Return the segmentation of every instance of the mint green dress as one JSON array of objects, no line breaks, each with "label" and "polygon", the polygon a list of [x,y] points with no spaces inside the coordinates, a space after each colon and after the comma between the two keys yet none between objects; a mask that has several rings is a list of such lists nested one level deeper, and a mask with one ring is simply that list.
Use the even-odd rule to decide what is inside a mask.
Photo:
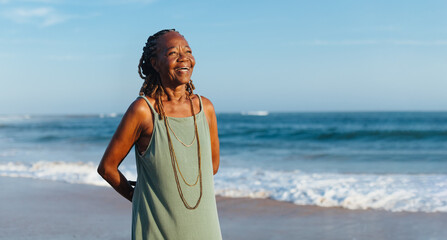
[{"label": "mint green dress", "polygon": [[[158,114],[148,100],[144,97],[154,116],[154,125],[152,137],[146,150],[141,156],[136,147],[137,181],[132,201],[132,239],[137,240],[145,239],[152,240],[217,240],[222,239],[217,210],[214,189],[211,148],[209,128],[204,112],[201,98],[198,95],[200,102],[200,112],[196,115],[196,119],[201,150],[202,196],[200,203],[196,209],[192,210],[187,209],[181,199],[178,191],[173,170],[164,120],[160,120]],[[170,130],[171,139],[180,170],[188,183],[193,183],[197,180],[198,172],[197,138],[191,147],[186,147],[176,139],[173,133],[182,141],[186,144],[190,144],[194,138],[194,120],[191,116],[183,118],[168,117],[173,132]],[[192,187],[185,184],[177,170],[180,185],[185,199],[190,206],[194,206],[199,198],[200,190],[200,183]]]}]

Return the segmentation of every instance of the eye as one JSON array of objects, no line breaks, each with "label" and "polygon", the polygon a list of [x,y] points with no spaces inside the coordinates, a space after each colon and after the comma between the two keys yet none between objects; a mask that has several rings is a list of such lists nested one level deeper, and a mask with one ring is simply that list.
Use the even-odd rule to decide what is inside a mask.
[{"label": "eye", "polygon": [[168,53],[168,56],[172,56],[177,54],[177,52],[176,51],[172,51]]},{"label": "eye", "polygon": [[187,50],[186,53],[191,54],[192,54],[192,51],[191,50]]}]

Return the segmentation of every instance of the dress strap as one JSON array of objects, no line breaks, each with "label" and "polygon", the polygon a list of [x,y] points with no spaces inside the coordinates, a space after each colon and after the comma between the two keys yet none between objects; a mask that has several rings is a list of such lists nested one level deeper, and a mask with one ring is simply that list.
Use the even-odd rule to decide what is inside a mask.
[{"label": "dress strap", "polygon": [[143,98],[147,103],[154,115],[158,115],[158,114],[155,110],[154,108],[146,97],[147,96],[142,95],[142,96],[137,97],[139,98]]},{"label": "dress strap", "polygon": [[199,94],[195,94],[198,96],[200,104],[200,113],[203,109],[203,105],[201,97]]}]

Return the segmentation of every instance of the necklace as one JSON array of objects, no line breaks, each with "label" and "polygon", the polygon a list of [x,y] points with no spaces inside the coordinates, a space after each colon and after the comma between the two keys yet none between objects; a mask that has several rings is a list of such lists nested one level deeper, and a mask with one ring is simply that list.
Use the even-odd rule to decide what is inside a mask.
[{"label": "necklace", "polygon": [[[199,178],[199,173],[194,183],[188,183],[182,172],[175,154],[174,148],[172,147],[173,156],[175,164],[182,179],[185,184],[191,187],[197,185]],[[173,130],[170,126],[168,117],[165,117],[165,126],[167,126],[168,138],[169,141],[172,141],[171,140],[168,128],[170,129],[179,142],[180,142],[187,147],[189,147],[193,144],[197,134],[194,131],[194,138],[192,143],[188,145],[186,145],[178,138]],[[192,102],[193,101],[189,98],[191,105],[191,110],[193,114],[194,114],[194,110]],[[194,123],[194,124],[196,128],[196,120],[194,115]],[[163,111],[164,113],[164,109],[163,106],[161,106]],[[172,144],[172,142],[168,142],[171,144]],[[172,154],[171,157],[172,159]]]},{"label": "necklace", "polygon": [[[192,99],[188,96],[191,106],[191,110],[193,115],[194,121],[195,135],[197,139],[198,163],[198,176],[195,183],[191,184],[187,183],[180,169],[175,153],[172,143],[171,137],[169,131],[170,128],[168,122],[167,116],[165,116],[163,107],[162,102],[160,102],[161,110],[164,116],[164,121],[167,132],[168,142],[170,153],[171,158],[171,162],[178,191],[181,199],[186,208],[192,210],[197,208],[201,200],[203,187],[202,185],[201,162],[200,142],[199,139],[197,126],[196,117],[194,113],[194,109]],[[200,194],[198,200],[194,206],[189,205],[184,196],[183,197],[183,193],[178,177],[177,168],[183,180],[187,185],[192,187],[196,185],[199,180],[200,184]]]},{"label": "necklace", "polygon": [[196,135],[194,131],[194,135],[193,139],[190,144],[187,144],[182,141],[175,133],[173,129],[171,127],[169,123],[169,120],[167,120],[167,126],[171,131],[174,135],[174,136],[180,143],[186,147],[190,147],[194,144],[196,137]]},{"label": "necklace", "polygon": [[[172,146],[172,150],[175,161],[176,166],[184,183],[187,185],[192,187],[193,186],[197,185],[199,178],[199,173],[197,176],[195,183],[191,184],[187,182],[185,178],[180,169],[180,167],[177,159],[175,153],[174,149]],[[169,123],[169,121],[166,116],[165,119],[166,119],[165,124],[165,125],[170,126]],[[174,135],[175,137],[175,132],[170,128]],[[171,141],[169,134],[168,136],[168,140]],[[192,142],[190,146],[192,146],[193,143]],[[169,143],[172,145],[172,142]],[[182,143],[184,142],[179,141]],[[196,127],[196,122],[195,125]],[[172,154],[171,157],[172,159]],[[187,147],[189,147],[188,145]]]}]

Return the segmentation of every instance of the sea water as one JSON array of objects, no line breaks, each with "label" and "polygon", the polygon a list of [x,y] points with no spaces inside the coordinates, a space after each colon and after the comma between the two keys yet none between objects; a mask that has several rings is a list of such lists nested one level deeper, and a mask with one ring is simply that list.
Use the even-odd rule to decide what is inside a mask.
[{"label": "sea water", "polygon": [[[447,212],[447,112],[396,112],[272,113],[263,111],[226,114],[217,114],[221,149],[221,162],[218,174],[214,177],[216,194],[228,197],[270,198],[280,201],[292,202],[299,205],[314,205],[326,207],[341,207],[349,209],[378,209],[390,211]],[[98,115],[52,116],[0,116],[0,176],[22,177],[107,186],[96,172],[96,168],[122,116],[118,114],[102,114]],[[135,157],[132,149],[119,167],[129,180],[136,180]]]}]

